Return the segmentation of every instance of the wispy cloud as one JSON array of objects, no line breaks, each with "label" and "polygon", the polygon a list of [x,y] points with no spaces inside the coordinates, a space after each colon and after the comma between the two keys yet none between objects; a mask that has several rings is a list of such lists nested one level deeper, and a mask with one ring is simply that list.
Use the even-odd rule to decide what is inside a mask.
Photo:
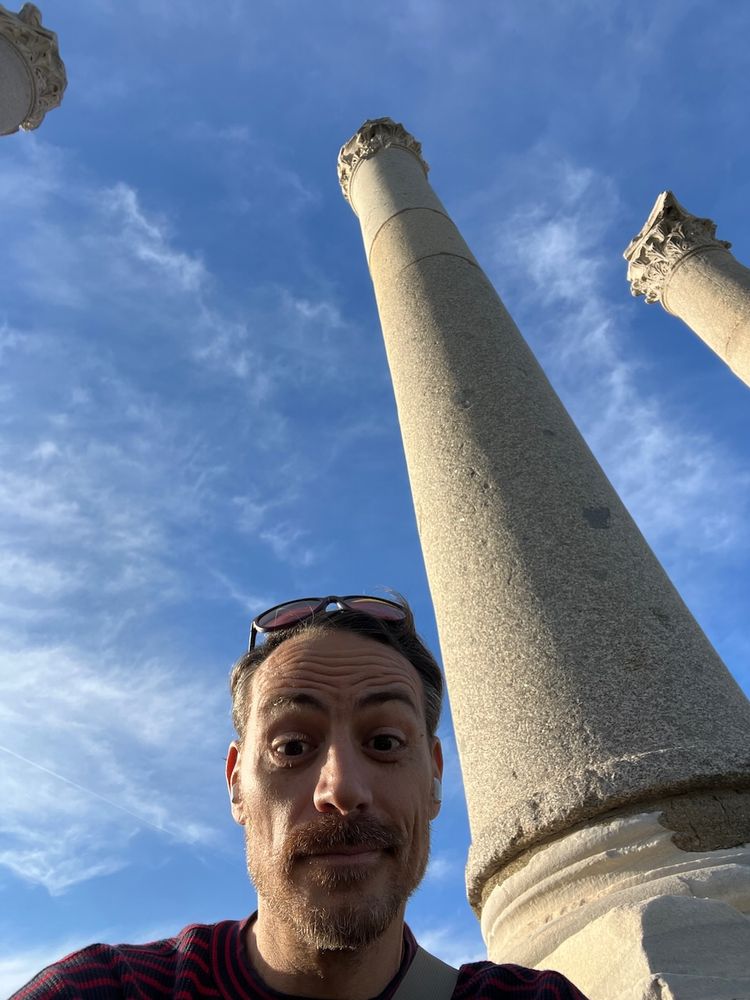
[{"label": "wispy cloud", "polygon": [[269,544],[278,559],[290,562],[297,566],[308,568],[319,559],[319,553],[317,548],[306,541],[310,534],[308,530],[288,522],[278,524],[274,527],[260,532],[260,538]]},{"label": "wispy cloud", "polygon": [[217,181],[223,194],[221,205],[223,209],[244,214],[258,211],[262,208],[256,192],[263,190],[265,199],[272,194],[278,216],[287,217],[312,208],[321,202],[321,193],[291,166],[297,159],[292,151],[279,149],[270,134],[256,135],[245,123],[213,124],[202,121],[196,121],[178,132],[175,138],[177,142],[190,144],[192,155],[201,157],[206,167]]},{"label": "wispy cloud", "polygon": [[429,881],[436,882],[444,882],[462,876],[464,869],[464,860],[446,853],[431,854],[425,878]]},{"label": "wispy cloud", "polygon": [[0,694],[1,745],[0,794],[3,801],[1,864],[25,880],[40,884],[55,893],[92,876],[114,871],[127,863],[129,841],[144,828],[189,845],[213,839],[215,825],[205,804],[205,788],[221,789],[220,777],[209,775],[218,757],[225,710],[224,693],[219,687],[192,678],[187,670],[147,661],[118,664],[104,653],[84,659],[80,648],[54,647],[14,648],[12,638],[4,634]]},{"label": "wispy cloud", "polygon": [[467,932],[466,924],[447,922],[439,925],[417,924],[412,928],[421,946],[448,964],[457,967],[468,963],[488,960],[486,950],[482,943],[478,925],[474,934]]},{"label": "wispy cloud", "polygon": [[136,191],[126,183],[119,183],[112,188],[101,191],[99,195],[101,206],[105,215],[111,216],[116,225],[114,232],[122,243],[125,254],[146,265],[142,273],[152,275],[163,286],[172,287],[182,292],[198,292],[205,286],[208,276],[203,262],[197,257],[176,249],[173,245],[164,219],[149,219],[141,208]]},{"label": "wispy cloud", "polygon": [[237,583],[225,573],[217,569],[212,569],[212,575],[221,585],[224,592],[244,610],[246,614],[260,612],[269,607],[273,606],[273,600],[269,597],[264,595],[260,596],[255,592],[239,587]]},{"label": "wispy cloud", "polygon": [[[0,505],[17,540],[43,530],[54,536],[53,553],[76,544],[77,557],[67,563],[66,576],[101,585],[101,575],[89,574],[92,559],[108,566],[106,587],[158,584],[162,597],[180,587],[173,563],[186,550],[171,547],[176,526],[219,524],[249,536],[248,505],[235,506],[223,485],[232,475],[229,452],[214,456],[212,418],[226,420],[231,407],[236,414],[232,430],[249,468],[260,468],[269,449],[283,457],[283,488],[278,480],[243,482],[243,496],[254,494],[259,509],[288,507],[300,497],[295,482],[309,484],[320,472],[299,432],[291,439],[287,412],[299,387],[353,396],[357,378],[340,378],[345,359],[337,343],[352,331],[335,301],[270,285],[255,290],[249,300],[228,300],[201,255],[182,249],[167,212],[146,209],[136,189],[123,182],[100,188],[66,156],[33,137],[0,166],[3,208],[20,222],[6,251],[8,276],[16,283],[20,317],[25,295],[35,302],[33,327],[2,319],[0,349],[15,377],[1,388],[18,402],[7,418],[14,426],[0,457]],[[310,544],[294,549],[301,529],[280,515],[272,528],[252,535],[280,559],[310,565],[316,555]],[[30,581],[33,552],[10,547],[0,566]],[[50,554],[36,564],[37,587],[54,587],[55,567]],[[206,425],[195,424],[192,391],[206,400]],[[174,387],[156,375],[173,369],[178,379]]]},{"label": "wispy cloud", "polygon": [[[171,607],[188,619],[196,606],[216,608],[216,595],[251,612],[274,602],[253,584],[245,552],[256,552],[304,570],[320,555],[294,511],[302,487],[320,473],[304,442],[288,441],[285,411],[293,387],[336,380],[333,337],[346,326],[334,301],[275,287],[261,289],[254,302],[229,301],[202,255],[182,247],[174,214],[150,207],[130,183],[98,184],[67,156],[32,136],[0,164],[0,196],[12,236],[2,248],[2,264],[17,292],[0,324],[4,434],[0,446],[0,732],[1,864],[20,878],[56,893],[130,863],[135,837],[147,833],[184,845],[203,844],[215,836],[216,802],[206,788],[220,789],[221,734],[228,735],[228,704],[223,674],[206,677],[201,661],[186,662],[172,646],[174,627],[154,627],[158,610]],[[268,474],[263,459],[270,450],[283,457]],[[213,554],[227,549],[237,553],[236,565]]]},{"label": "wispy cloud", "polygon": [[47,944],[9,953],[0,950],[0,996],[9,997],[27,983],[36,974],[61,957],[83,946],[88,942],[71,938],[67,938],[56,945]]},{"label": "wispy cloud", "polygon": [[[579,166],[538,147],[530,154],[533,164],[518,161],[512,165],[517,198],[514,211],[498,224],[489,244],[497,286],[513,300],[516,316],[568,408],[623,499],[651,541],[677,565],[691,553],[715,556],[750,545],[748,529],[750,470],[730,448],[685,412],[685,408],[652,389],[654,372],[633,347],[625,307],[624,266],[608,240],[612,224],[619,216],[619,199],[612,180],[589,167]],[[533,174],[533,191],[524,191],[523,170]],[[610,289],[613,266],[617,268],[617,296]]]}]

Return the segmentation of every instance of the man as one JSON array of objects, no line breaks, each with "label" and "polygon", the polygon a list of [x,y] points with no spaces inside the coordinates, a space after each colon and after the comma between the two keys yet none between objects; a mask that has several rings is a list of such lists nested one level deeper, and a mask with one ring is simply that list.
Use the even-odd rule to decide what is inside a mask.
[{"label": "man", "polygon": [[111,1000],[124,998],[208,996],[260,1000],[306,997],[336,1000],[451,1000],[522,997],[531,1000],[585,1000],[560,974],[480,962],[452,970],[420,950],[404,921],[406,901],[423,878],[429,855],[429,825],[440,809],[442,758],[437,731],[442,694],[440,667],[416,634],[409,605],[372,597],[356,596],[304,599],[278,605],[253,620],[249,650],[233,667],[231,682],[233,719],[238,734],[227,755],[226,775],[233,817],[244,827],[248,870],[258,895],[258,913],[243,921],[185,928],[177,937],[145,945],[91,946],[46,969],[16,995],[15,999]]}]

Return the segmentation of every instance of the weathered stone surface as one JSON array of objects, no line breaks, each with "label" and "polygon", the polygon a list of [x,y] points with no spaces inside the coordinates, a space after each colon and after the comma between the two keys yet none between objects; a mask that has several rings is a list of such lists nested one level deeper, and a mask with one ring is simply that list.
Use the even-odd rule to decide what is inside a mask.
[{"label": "weathered stone surface", "polygon": [[564,943],[545,965],[558,969],[571,964],[577,971],[579,988],[592,1000],[750,1000],[750,975],[746,957],[750,948],[750,918],[720,901],[679,896],[661,895],[631,906],[614,906],[582,931],[580,936]]},{"label": "weathered stone surface", "polygon": [[660,822],[673,832],[673,842],[684,851],[692,852],[717,850],[750,843],[750,792],[731,789],[724,789],[675,797],[653,805],[660,810]]},{"label": "weathered stone surface", "polygon": [[60,59],[56,34],[42,26],[40,10],[33,4],[27,2],[17,15],[0,5],[0,135],[10,134],[22,129],[26,130],[38,128],[49,109],[59,106],[67,83],[64,65]]},{"label": "weathered stone surface", "polygon": [[[427,182],[421,163],[403,140],[395,146],[372,138],[379,122],[365,125],[372,153],[360,157],[345,183],[363,230],[393,380],[418,523],[436,613],[464,777],[473,840],[467,873],[470,901],[480,907],[483,885],[521,852],[570,827],[616,808],[695,789],[750,786],[750,706],[695,622],[588,449],[498,297]],[[343,149],[359,148],[355,139]]]},{"label": "weathered stone surface", "polygon": [[642,230],[631,242],[624,254],[628,264],[628,277],[633,295],[644,295],[648,303],[660,302],[666,310],[683,320],[745,383],[750,385],[750,270],[739,263],[729,251],[731,243],[715,238],[716,226],[711,220],[692,216],[668,190],[660,195]]},{"label": "weathered stone surface", "polygon": [[27,118],[31,110],[33,98],[33,83],[27,64],[14,45],[13,45],[0,33],[0,134],[7,134],[18,130],[19,124]]},{"label": "weathered stone surface", "polygon": [[677,200],[670,190],[660,194],[643,228],[622,254],[628,263],[627,278],[631,285],[631,293],[635,296],[643,295],[647,303],[659,302],[674,268],[690,254],[704,248],[716,250],[728,250],[732,243],[716,239],[716,224],[710,219],[693,216]]},{"label": "weathered stone surface", "polygon": [[612,817],[602,822],[582,826],[519,857],[506,877],[498,879],[483,907],[482,928],[492,959],[555,969],[570,977],[591,1000],[666,1000],[711,1000],[748,997],[750,985],[750,844],[722,850],[685,852],[676,846],[673,831],[665,827],[665,812],[655,811]]}]

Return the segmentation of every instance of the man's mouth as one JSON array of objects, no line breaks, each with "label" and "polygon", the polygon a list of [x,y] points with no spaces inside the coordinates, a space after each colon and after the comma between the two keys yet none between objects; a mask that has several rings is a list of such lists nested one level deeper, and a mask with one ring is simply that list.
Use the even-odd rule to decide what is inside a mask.
[{"label": "man's mouth", "polygon": [[347,845],[342,844],[335,847],[322,847],[305,854],[302,859],[309,864],[338,865],[342,867],[362,867],[375,864],[392,852],[382,847],[373,847],[368,844]]},{"label": "man's mouth", "polygon": [[334,855],[354,855],[366,853],[376,853],[383,848],[364,844],[358,845],[345,845],[327,846],[310,852],[309,856]]},{"label": "man's mouth", "polygon": [[356,846],[337,846],[324,849],[305,855],[304,860],[313,864],[319,863],[345,866],[374,864],[386,853],[380,848],[375,848],[364,845]]},{"label": "man's mouth", "polygon": [[289,842],[288,862],[290,870],[294,864],[304,864],[313,869],[335,868],[364,870],[396,855],[403,842],[403,835],[400,831],[370,817],[357,820],[343,820],[339,817],[322,817],[313,823],[309,823],[295,831]]}]

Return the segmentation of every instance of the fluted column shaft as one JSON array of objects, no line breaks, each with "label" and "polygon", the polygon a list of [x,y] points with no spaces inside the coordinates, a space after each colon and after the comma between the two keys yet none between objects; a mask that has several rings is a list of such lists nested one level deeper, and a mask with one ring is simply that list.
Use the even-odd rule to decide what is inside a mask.
[{"label": "fluted column shaft", "polygon": [[[491,892],[527,851],[579,824],[624,806],[637,811],[642,804],[693,790],[750,787],[750,705],[691,616],[577,430],[490,283],[428,183],[418,143],[388,118],[369,122],[342,149],[339,164],[343,188],[360,220],[392,375],[422,547],[435,608],[473,835],[467,875],[470,902],[481,912]],[[750,810],[744,797],[736,820],[713,847],[741,843]]]},{"label": "fluted column shaft", "polygon": [[715,239],[716,225],[710,220],[693,216],[682,207],[671,192],[661,193],[642,231],[633,239],[624,254],[628,264],[628,278],[633,296],[644,295],[648,303],[660,302],[665,310],[683,320],[746,384],[750,385],[750,269],[739,263],[729,250],[731,243]]}]

